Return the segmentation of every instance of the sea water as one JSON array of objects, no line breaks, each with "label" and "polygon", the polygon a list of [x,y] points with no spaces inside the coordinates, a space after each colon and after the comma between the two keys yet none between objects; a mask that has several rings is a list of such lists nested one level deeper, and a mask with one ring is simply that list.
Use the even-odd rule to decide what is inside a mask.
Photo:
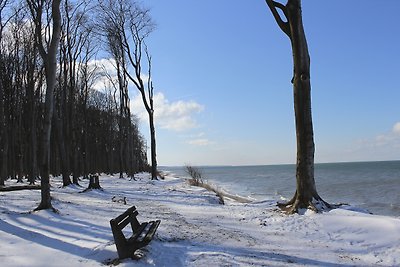
[{"label": "sea water", "polygon": [[[318,194],[326,201],[330,203],[347,203],[351,205],[368,211],[374,214],[400,217],[400,161],[381,161],[379,162],[360,162],[315,164],[315,178]],[[197,167],[202,173],[205,180],[228,192],[261,201],[266,199],[280,201],[288,200],[294,195],[296,183],[295,178],[295,165],[268,165],[264,166],[211,166]],[[188,177],[184,167],[162,167],[161,169],[181,177]]]}]

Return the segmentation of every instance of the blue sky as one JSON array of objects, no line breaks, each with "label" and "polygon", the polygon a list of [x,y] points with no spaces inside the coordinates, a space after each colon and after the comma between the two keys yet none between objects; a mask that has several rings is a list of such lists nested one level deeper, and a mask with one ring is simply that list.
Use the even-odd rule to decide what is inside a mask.
[{"label": "blue sky", "polygon": [[[173,0],[147,0],[142,3],[151,9],[151,14],[158,27],[147,40],[152,55],[153,79],[156,93],[157,145],[159,165],[244,165],[294,163],[296,152],[292,88],[290,81],[292,76],[291,49],[289,39],[280,31],[264,1],[214,0],[195,1]],[[400,31],[398,13],[400,9],[400,0],[375,1],[371,0],[335,1],[305,0],[303,4],[303,18],[311,59],[311,75],[314,130],[316,149],[315,158],[316,162],[387,160],[400,160],[400,84]],[[133,112],[143,118],[141,128],[144,135],[148,138],[148,129],[139,99],[133,90],[132,97]]]}]

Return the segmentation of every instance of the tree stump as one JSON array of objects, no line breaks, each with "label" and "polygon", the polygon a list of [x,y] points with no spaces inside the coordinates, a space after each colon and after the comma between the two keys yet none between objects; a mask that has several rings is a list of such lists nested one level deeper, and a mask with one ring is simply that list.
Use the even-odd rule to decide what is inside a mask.
[{"label": "tree stump", "polygon": [[89,184],[87,190],[90,189],[102,189],[101,185],[100,187],[99,176],[97,175],[90,175],[89,178]]}]

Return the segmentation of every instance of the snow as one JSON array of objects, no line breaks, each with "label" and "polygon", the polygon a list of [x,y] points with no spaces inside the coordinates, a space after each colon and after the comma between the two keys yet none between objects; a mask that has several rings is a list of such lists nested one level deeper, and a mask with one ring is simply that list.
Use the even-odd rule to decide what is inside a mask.
[{"label": "snow", "polygon": [[[52,194],[54,207],[59,210],[59,214],[48,211],[30,212],[40,202],[40,190],[30,190],[7,192],[0,192],[0,258],[1,266],[98,266],[105,265],[132,266],[400,266],[400,218],[371,215],[350,207],[341,208],[320,214],[308,211],[301,215],[285,215],[276,208],[275,199],[248,203],[241,203],[232,199],[225,199],[225,205],[220,205],[218,197],[202,188],[189,186],[184,179],[166,176],[165,180],[151,181],[148,174],[139,174],[136,180],[121,179],[117,176],[101,175],[100,183],[104,190],[93,190],[82,193],[88,184],[86,180],[80,181],[83,187],[73,186],[61,188],[61,178],[52,178]],[[124,212],[130,205],[135,205],[139,212],[138,221],[161,219],[161,223],[154,238],[150,244],[137,252],[138,260],[126,259],[119,261],[108,221]],[[127,205],[121,201],[125,196]],[[10,186],[15,182],[7,181]]]}]

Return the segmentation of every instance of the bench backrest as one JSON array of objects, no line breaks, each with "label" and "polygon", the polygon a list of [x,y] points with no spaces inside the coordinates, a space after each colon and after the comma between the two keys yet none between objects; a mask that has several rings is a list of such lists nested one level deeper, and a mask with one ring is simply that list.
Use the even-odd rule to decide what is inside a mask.
[{"label": "bench backrest", "polygon": [[135,206],[131,206],[133,207],[128,208],[124,213],[115,218],[110,220],[110,224],[113,232],[114,237],[118,239],[119,240],[123,239],[126,240],[126,238],[123,234],[122,230],[130,223],[131,224],[132,232],[133,232],[140,227],[140,223],[138,221],[136,217],[138,215],[138,211],[137,211]]}]

